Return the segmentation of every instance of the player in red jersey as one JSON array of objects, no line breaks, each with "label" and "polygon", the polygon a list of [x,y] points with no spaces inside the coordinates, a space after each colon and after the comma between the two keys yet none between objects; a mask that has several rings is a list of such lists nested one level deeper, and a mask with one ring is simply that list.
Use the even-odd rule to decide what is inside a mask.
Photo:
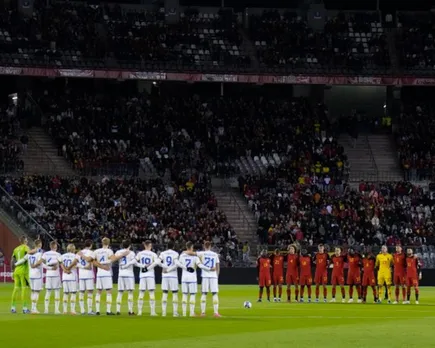
[{"label": "player in red jersey", "polygon": [[337,247],[335,250],[335,254],[331,257],[331,261],[333,268],[331,280],[332,288],[332,300],[329,302],[336,302],[335,295],[336,297],[336,287],[338,284],[341,288],[342,302],[345,302],[345,298],[344,277],[344,265],[346,258],[342,253],[341,248]]},{"label": "player in red jersey", "polygon": [[410,303],[411,287],[413,287],[415,292],[415,300],[416,298],[415,304],[419,304],[419,282],[422,278],[421,267],[421,263],[419,259],[413,254],[413,250],[410,248],[407,249],[406,266],[406,272],[407,294],[407,300],[403,303],[408,304]]},{"label": "player in red jersey", "polygon": [[406,256],[403,251],[401,246],[396,246],[396,252],[393,256],[394,268],[394,273],[393,278],[395,287],[395,300],[394,304],[399,303],[400,287],[402,288],[402,298],[405,303],[406,299],[406,270],[405,272],[406,264]]},{"label": "player in red jersey", "polygon": [[291,285],[294,285],[295,289],[295,299],[298,303],[299,291],[298,287],[299,283],[299,257],[296,252],[296,248],[294,245],[290,245],[288,249],[287,264],[286,280],[287,288],[287,301],[290,302],[291,300]]},{"label": "player in red jersey", "polygon": [[312,283],[311,262],[311,257],[308,253],[306,249],[301,250],[301,256],[299,257],[300,273],[300,287],[301,285],[300,294],[300,302],[304,302],[304,292],[305,286],[307,286],[308,292],[308,302],[311,302],[311,297],[312,291],[311,287]]},{"label": "player in red jersey", "polygon": [[[272,265],[273,273],[272,271],[273,277],[273,290],[274,302],[281,302],[282,292],[282,285],[284,281],[283,275],[284,267],[284,256],[281,255],[279,249],[275,249],[274,253],[272,256]],[[278,296],[280,297],[277,297],[277,287],[278,289]]]},{"label": "player in red jersey", "polygon": [[263,293],[264,287],[266,287],[267,296],[267,300],[270,301],[270,297],[271,275],[271,261],[267,254],[267,251],[263,250],[257,262],[258,275],[259,283],[259,297],[258,302],[261,302]]},{"label": "player in red jersey", "polygon": [[348,254],[347,256],[348,268],[347,283],[349,287],[349,298],[348,303],[353,303],[353,294],[354,290],[353,287],[355,286],[357,291],[358,297],[358,303],[362,303],[361,292],[361,264],[362,258],[353,248],[349,248]]},{"label": "player in red jersey", "polygon": [[376,281],[374,269],[375,269],[376,258],[374,254],[369,250],[368,253],[362,257],[363,270],[362,289],[362,293],[363,303],[366,303],[367,297],[368,287],[371,286],[372,288],[375,303],[379,302],[378,300],[376,286]]},{"label": "player in red jersey", "polygon": [[314,281],[316,285],[315,292],[316,298],[316,302],[319,302],[320,288],[321,284],[323,287],[323,292],[324,302],[327,302],[327,286],[328,276],[327,269],[329,265],[329,255],[325,252],[325,248],[323,244],[318,245],[318,254],[317,252],[313,259],[313,263],[316,265]]}]

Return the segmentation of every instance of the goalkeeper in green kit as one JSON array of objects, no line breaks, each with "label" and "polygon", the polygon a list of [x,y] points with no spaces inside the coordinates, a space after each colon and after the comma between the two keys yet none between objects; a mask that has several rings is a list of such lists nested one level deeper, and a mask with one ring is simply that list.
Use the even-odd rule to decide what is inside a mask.
[{"label": "goalkeeper in green kit", "polygon": [[28,246],[28,239],[24,236],[20,238],[20,245],[14,249],[11,262],[12,272],[12,277],[14,281],[14,287],[12,295],[11,313],[17,313],[16,308],[16,299],[20,291],[21,293],[21,301],[23,305],[23,313],[26,314],[31,313],[27,307],[27,290],[29,286],[29,268],[28,261],[15,267],[15,263],[20,260],[27,254],[33,254],[37,250],[31,250]]}]

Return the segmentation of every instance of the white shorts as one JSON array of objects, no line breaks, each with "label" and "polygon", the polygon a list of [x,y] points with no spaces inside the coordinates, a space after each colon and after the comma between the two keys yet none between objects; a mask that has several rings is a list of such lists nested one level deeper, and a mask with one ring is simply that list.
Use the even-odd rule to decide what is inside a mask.
[{"label": "white shorts", "polygon": [[43,283],[42,278],[38,279],[30,279],[30,289],[33,291],[41,291],[43,287]]},{"label": "white shorts", "polygon": [[135,280],[134,278],[126,277],[119,277],[118,280],[118,291],[133,291],[135,288]]},{"label": "white shorts", "polygon": [[178,279],[176,278],[162,278],[162,282],[161,286],[163,291],[178,291]]},{"label": "white shorts", "polygon": [[154,291],[156,287],[155,282],[155,278],[148,277],[146,278],[142,278],[140,279],[139,288],[140,291]]},{"label": "white shorts", "polygon": [[182,293],[185,294],[196,294],[197,292],[197,283],[183,283],[183,281],[181,285],[182,289]]},{"label": "white shorts", "polygon": [[45,288],[48,290],[56,290],[61,288],[61,282],[60,277],[47,277],[46,279]]},{"label": "white shorts", "polygon": [[79,282],[79,289],[81,292],[86,291],[93,291],[94,289],[94,280],[92,279],[80,279]]},{"label": "white shorts", "polygon": [[214,278],[202,278],[202,290],[201,288],[202,293],[217,293],[219,292],[218,285],[218,279]]},{"label": "white shorts", "polygon": [[67,280],[63,281],[63,292],[66,293],[76,293],[77,291],[77,282],[72,280]]},{"label": "white shorts", "polygon": [[97,277],[96,282],[96,289],[99,290],[111,290],[113,287],[113,281],[112,277]]}]

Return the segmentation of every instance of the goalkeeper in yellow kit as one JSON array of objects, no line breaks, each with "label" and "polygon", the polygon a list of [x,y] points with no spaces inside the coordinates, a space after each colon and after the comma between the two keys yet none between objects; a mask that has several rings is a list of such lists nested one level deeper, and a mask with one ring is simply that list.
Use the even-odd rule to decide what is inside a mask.
[{"label": "goalkeeper in yellow kit", "polygon": [[[388,299],[388,303],[391,303],[391,295],[392,277],[392,273],[391,268],[393,264],[393,255],[389,254],[386,246],[382,246],[381,253],[377,255],[375,267],[378,269],[378,276],[377,283],[378,281],[379,294],[384,294],[385,290],[384,285],[387,289]],[[381,296],[378,297],[381,298]]]}]

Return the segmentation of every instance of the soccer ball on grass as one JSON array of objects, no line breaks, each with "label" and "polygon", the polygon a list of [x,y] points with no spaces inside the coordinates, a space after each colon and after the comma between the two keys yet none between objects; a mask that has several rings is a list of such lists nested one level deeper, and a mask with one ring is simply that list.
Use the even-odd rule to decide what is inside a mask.
[{"label": "soccer ball on grass", "polygon": [[244,308],[250,309],[252,306],[251,302],[247,301],[245,301],[244,304]]}]

